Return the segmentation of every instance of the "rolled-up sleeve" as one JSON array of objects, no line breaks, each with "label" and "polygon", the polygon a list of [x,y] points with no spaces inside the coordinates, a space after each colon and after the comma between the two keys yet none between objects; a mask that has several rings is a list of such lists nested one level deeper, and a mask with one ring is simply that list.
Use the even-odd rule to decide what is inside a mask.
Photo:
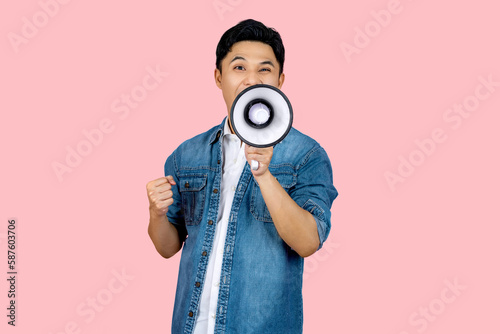
[{"label": "rolled-up sleeve", "polygon": [[291,198],[301,207],[312,214],[316,222],[320,243],[318,249],[320,249],[328,237],[331,227],[331,211],[332,203],[338,195],[338,191],[333,184],[333,174],[330,160],[325,150],[320,146],[316,146],[307,153],[298,168],[297,175],[297,182],[290,193]]},{"label": "rolled-up sleeve", "polygon": [[164,172],[165,176],[170,175],[173,177],[176,184],[172,185],[173,199],[173,203],[169,207],[166,215],[169,222],[173,224],[176,228],[178,232],[180,241],[182,242],[186,239],[187,231],[184,219],[182,208],[182,201],[179,189],[178,169],[176,165],[175,157],[176,151],[168,157],[164,166]]}]

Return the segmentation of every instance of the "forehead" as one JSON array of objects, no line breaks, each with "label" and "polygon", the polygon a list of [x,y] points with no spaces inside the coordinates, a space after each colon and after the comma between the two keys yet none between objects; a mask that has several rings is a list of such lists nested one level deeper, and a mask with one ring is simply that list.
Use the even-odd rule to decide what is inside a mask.
[{"label": "forehead", "polygon": [[254,61],[270,60],[274,62],[277,62],[273,49],[269,45],[262,42],[256,41],[241,41],[232,45],[231,49],[226,56],[224,60],[225,62],[229,62],[236,56],[241,56],[249,61],[256,60]]}]

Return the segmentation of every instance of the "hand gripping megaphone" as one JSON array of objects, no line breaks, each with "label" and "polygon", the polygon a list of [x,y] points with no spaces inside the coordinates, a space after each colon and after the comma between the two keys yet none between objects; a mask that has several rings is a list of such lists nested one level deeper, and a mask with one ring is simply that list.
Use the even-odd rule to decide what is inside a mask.
[{"label": "hand gripping megaphone", "polygon": [[[264,84],[258,84],[249,87],[242,91],[235,99],[232,105],[230,113],[230,120],[232,128],[235,133],[242,141],[251,146],[261,148],[273,146],[282,141],[289,132],[292,126],[293,118],[293,111],[290,102],[283,92],[276,87]],[[258,161],[251,161],[251,167],[254,171],[258,169]]]}]

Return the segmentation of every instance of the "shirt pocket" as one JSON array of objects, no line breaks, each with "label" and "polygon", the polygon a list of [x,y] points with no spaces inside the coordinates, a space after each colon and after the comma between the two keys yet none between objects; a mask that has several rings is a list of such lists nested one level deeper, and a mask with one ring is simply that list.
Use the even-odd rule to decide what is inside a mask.
[{"label": "shirt pocket", "polygon": [[[256,220],[269,223],[273,222],[269,211],[266,205],[259,187],[257,182],[253,181],[254,183],[251,199],[250,207],[250,211],[253,216]],[[296,184],[297,180],[296,175],[292,173],[288,172],[280,172],[273,175],[276,176],[275,177],[287,193],[289,193],[291,188]]]},{"label": "shirt pocket", "polygon": [[192,175],[181,177],[179,179],[179,189],[182,200],[182,209],[186,225],[198,225],[202,219],[205,202],[205,189],[207,181],[207,174],[202,175]]}]

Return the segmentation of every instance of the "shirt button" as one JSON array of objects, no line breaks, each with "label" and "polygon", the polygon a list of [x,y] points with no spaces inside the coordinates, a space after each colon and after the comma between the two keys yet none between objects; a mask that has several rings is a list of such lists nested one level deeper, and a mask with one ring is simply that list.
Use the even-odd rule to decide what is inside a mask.
[{"label": "shirt button", "polygon": [[216,317],[216,315],[214,314],[212,314],[212,318],[215,319]]},{"label": "shirt button", "polygon": [[209,220],[208,223],[208,225],[213,225],[213,221],[211,220]]},{"label": "shirt button", "polygon": [[214,189],[213,192],[214,193],[218,193],[218,189]]},{"label": "shirt button", "polygon": [[236,191],[236,187],[234,185],[232,188],[233,191]]},{"label": "shirt button", "polygon": [[233,162],[235,165],[237,163],[237,159],[234,159]]},{"label": "shirt button", "polygon": [[190,186],[189,182],[186,182],[185,184],[185,188],[189,188]]},{"label": "shirt button", "polygon": [[188,314],[189,317],[193,317],[194,313],[193,315],[193,312],[190,311]]},{"label": "shirt button", "polygon": [[195,285],[196,287],[200,287],[201,286],[200,282],[196,282]]},{"label": "shirt button", "polygon": [[206,250],[205,252],[204,250],[202,253],[202,256],[206,256],[207,254]]}]

